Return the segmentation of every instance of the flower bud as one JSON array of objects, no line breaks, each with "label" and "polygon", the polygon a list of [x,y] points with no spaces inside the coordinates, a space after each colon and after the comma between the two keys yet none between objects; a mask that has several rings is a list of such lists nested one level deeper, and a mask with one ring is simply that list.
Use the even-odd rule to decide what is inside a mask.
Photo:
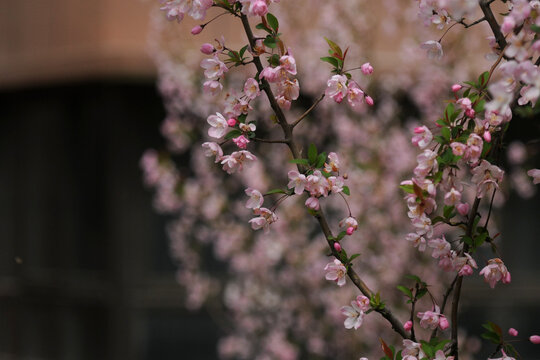
[{"label": "flower bud", "polygon": [[215,49],[213,45],[208,43],[204,43],[203,45],[202,43],[200,50],[203,54],[210,55],[215,51]]},{"label": "flower bud", "polygon": [[368,106],[372,106],[374,105],[374,101],[369,95],[365,97],[366,104],[370,105]]},{"label": "flower bud", "polygon": [[337,252],[341,252],[342,248],[340,244],[338,242],[334,242],[333,246],[334,248]]},{"label": "flower bud", "polygon": [[306,207],[307,207],[310,209],[317,211],[320,209],[320,206],[318,198],[312,196],[307,199],[305,203]]},{"label": "flower bud", "polygon": [[463,276],[469,276],[473,274],[473,270],[471,266],[469,264],[465,264],[460,270],[458,273],[458,275]]},{"label": "flower bud", "polygon": [[465,216],[467,215],[469,211],[469,207],[468,203],[459,203],[461,204],[457,205],[457,211],[458,211],[460,215]]},{"label": "flower bud", "polygon": [[529,340],[534,344],[540,344],[540,336],[538,335],[533,335],[531,336],[530,336]]},{"label": "flower bud", "polygon": [[412,328],[412,321],[408,320],[403,326],[405,330],[406,331],[410,331]]},{"label": "flower bud", "polygon": [[462,86],[458,84],[453,84],[451,88],[452,92],[456,92],[462,89]]},{"label": "flower bud", "polygon": [[374,70],[370,63],[368,63],[370,62],[366,63],[361,66],[361,70],[364,75],[368,75],[372,74]]},{"label": "flower bud", "polygon": [[268,11],[268,6],[264,0],[257,0],[251,5],[250,9],[252,14],[256,16],[265,16]]},{"label": "flower bud", "polygon": [[439,328],[442,330],[444,330],[448,328],[449,327],[449,323],[446,317],[445,316],[441,316],[439,319]]},{"label": "flower bud", "polygon": [[196,35],[201,33],[203,29],[203,27],[199,25],[196,26],[191,29],[191,33],[192,35]]},{"label": "flower bud", "polygon": [[516,329],[512,328],[511,327],[508,331],[508,333],[509,335],[514,337],[517,336],[518,336],[518,331]]},{"label": "flower bud", "polygon": [[348,227],[346,230],[346,234],[350,236],[351,235],[352,235],[355,229],[353,228],[355,227],[350,226],[352,227]]},{"label": "flower bud", "polygon": [[489,143],[490,141],[491,143],[491,133],[489,131],[485,131],[483,135],[484,140]]},{"label": "flower bud", "polygon": [[233,118],[231,118],[227,120],[227,123],[229,127],[233,127],[237,124],[237,120]]}]

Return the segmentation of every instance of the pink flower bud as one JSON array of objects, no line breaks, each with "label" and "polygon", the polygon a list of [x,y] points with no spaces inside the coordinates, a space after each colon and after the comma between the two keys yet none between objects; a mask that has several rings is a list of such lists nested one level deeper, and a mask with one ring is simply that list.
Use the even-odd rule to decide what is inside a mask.
[{"label": "pink flower bud", "polygon": [[473,274],[473,270],[471,266],[469,264],[465,264],[460,270],[458,273],[458,275],[463,276],[469,276]]},{"label": "pink flower bud", "polygon": [[213,45],[208,43],[205,43],[201,45],[200,51],[204,54],[208,55],[212,54],[215,50],[215,49]]},{"label": "pink flower bud", "polygon": [[333,96],[334,101],[337,103],[341,103],[343,100],[343,94],[341,92],[337,93],[337,94]]},{"label": "pink flower bud", "polygon": [[412,321],[408,320],[410,321],[405,322],[403,326],[405,330],[406,331],[410,331],[412,328]]},{"label": "pink flower bud", "polygon": [[203,29],[203,27],[199,25],[196,26],[191,29],[191,33],[192,35],[196,35],[201,33]]},{"label": "pink flower bud", "polygon": [[457,211],[458,211],[460,215],[465,216],[468,214],[469,210],[469,204],[467,203],[459,203],[461,204],[457,205]]},{"label": "pink flower bud", "polygon": [[256,16],[265,16],[268,11],[268,7],[265,0],[257,0],[252,4],[250,9],[252,14]]},{"label": "pink flower bud", "polygon": [[318,198],[312,196],[307,199],[305,203],[306,207],[307,207],[310,209],[317,211],[320,209],[320,206]]},{"label": "pink flower bud", "polygon": [[516,329],[512,328],[511,327],[508,331],[508,333],[509,335],[514,337],[518,336],[518,331]]},{"label": "pink flower bud", "polygon": [[445,316],[441,316],[439,319],[439,328],[442,330],[444,330],[448,328],[449,327],[449,323],[446,317]]},{"label": "pink flower bud", "polygon": [[374,105],[374,101],[369,95],[365,97],[365,99],[366,103],[370,106],[373,106]]},{"label": "pink flower bud", "polygon": [[348,227],[346,230],[346,234],[350,236],[351,235],[352,235],[355,229],[353,228],[355,227]]},{"label": "pink flower bud", "polygon": [[462,89],[462,86],[458,84],[453,84],[451,88],[452,92],[456,92]]},{"label": "pink flower bud", "polygon": [[483,135],[484,140],[489,143],[490,141],[491,143],[491,133],[489,131],[485,131]]},{"label": "pink flower bud", "polygon": [[471,108],[469,108],[465,110],[465,115],[470,118],[474,118],[475,116],[475,110]]},{"label": "pink flower bud", "polygon": [[336,241],[333,245],[334,249],[338,252],[341,252],[342,248],[340,244],[337,242]]},{"label": "pink flower bud", "polygon": [[531,336],[530,336],[529,340],[534,344],[540,344],[540,336],[538,335],[533,335]]},{"label": "pink flower bud", "polygon": [[370,62],[366,63],[361,66],[361,70],[364,75],[368,75],[372,74],[374,70],[370,63],[368,63]]},{"label": "pink flower bud", "polygon": [[227,120],[227,123],[229,127],[233,127],[237,124],[237,120],[233,118],[231,118]]},{"label": "pink flower bud", "polygon": [[415,127],[414,132],[416,134],[421,134],[425,132],[425,127],[421,126],[422,127]]},{"label": "pink flower bud", "polygon": [[247,147],[247,145],[250,141],[243,135],[241,135],[236,138],[233,139],[233,142],[241,149],[246,149]]}]

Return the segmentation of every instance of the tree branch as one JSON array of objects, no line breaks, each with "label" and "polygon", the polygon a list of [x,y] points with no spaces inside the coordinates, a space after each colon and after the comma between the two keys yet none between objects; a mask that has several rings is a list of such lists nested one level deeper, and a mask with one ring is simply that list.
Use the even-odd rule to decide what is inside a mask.
[{"label": "tree branch", "polygon": [[494,1],[484,0],[480,0],[479,5],[484,15],[485,19],[489,24],[492,31],[495,37],[501,51],[503,51],[507,44],[506,40],[500,29],[500,27],[496,20],[492,11],[489,5]]},{"label": "tree branch", "polygon": [[292,123],[291,126],[293,128],[299,124],[317,105],[322,101],[325,96],[324,92],[307,111],[302,114],[299,118]]}]

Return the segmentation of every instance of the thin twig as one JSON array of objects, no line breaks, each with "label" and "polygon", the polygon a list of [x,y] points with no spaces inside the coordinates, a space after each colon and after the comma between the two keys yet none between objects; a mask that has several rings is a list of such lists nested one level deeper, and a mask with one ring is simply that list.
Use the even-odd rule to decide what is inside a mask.
[{"label": "thin twig", "polygon": [[479,5],[483,13],[486,20],[489,24],[492,31],[495,37],[501,51],[506,47],[507,43],[505,38],[500,29],[500,27],[496,20],[492,11],[490,5],[493,1],[484,0],[480,0]]},{"label": "thin twig", "polygon": [[474,23],[466,24],[464,21],[464,19],[461,19],[461,20],[457,22],[462,25],[466,28],[469,28],[482,22],[487,20],[486,19],[485,16],[481,18],[473,22]]},{"label": "thin twig", "polygon": [[[448,299],[458,279],[459,275],[456,275],[450,286],[448,288],[445,294],[444,294],[442,303],[440,309],[440,313],[443,314]],[[432,340],[437,335],[438,327],[432,331],[432,333],[429,340]]]},{"label": "thin twig", "polygon": [[257,138],[253,138],[252,140],[257,142],[270,143],[281,143],[288,144],[289,142],[289,140],[287,139],[269,139]]},{"label": "thin twig", "polygon": [[318,104],[322,101],[325,96],[324,92],[314,103],[311,107],[307,110],[296,120],[291,124],[292,129],[293,128],[299,124]]}]

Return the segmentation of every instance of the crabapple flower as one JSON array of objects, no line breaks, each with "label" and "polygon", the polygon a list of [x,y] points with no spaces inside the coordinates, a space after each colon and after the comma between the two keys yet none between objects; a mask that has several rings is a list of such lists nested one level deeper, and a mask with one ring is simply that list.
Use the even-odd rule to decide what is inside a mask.
[{"label": "crabapple flower", "polygon": [[330,152],[328,155],[328,163],[324,163],[324,171],[328,173],[333,172],[339,172],[339,168],[340,164],[338,156],[335,152]]},{"label": "crabapple flower", "polygon": [[431,59],[435,59],[440,60],[443,56],[443,50],[441,44],[437,41],[431,40],[425,42],[421,44],[421,48],[427,51],[427,57]]},{"label": "crabapple flower", "polygon": [[229,118],[227,121],[227,125],[230,127],[234,127],[237,123],[237,120],[233,118]]},{"label": "crabapple flower", "polygon": [[527,175],[533,178],[533,184],[537,184],[540,183],[540,169],[532,169],[527,172]]},{"label": "crabapple flower", "polygon": [[347,83],[347,77],[344,75],[333,75],[327,82],[327,88],[325,91],[325,95],[332,98],[338,103],[339,103],[344,99],[348,92]]},{"label": "crabapple flower", "polygon": [[339,287],[345,285],[346,281],[346,277],[347,271],[346,267],[336,258],[332,263],[327,264],[324,269],[326,272],[325,279],[331,281],[335,281]]},{"label": "crabapple flower", "polygon": [[197,35],[201,33],[203,29],[203,27],[199,25],[196,26],[191,29],[191,34],[193,35]]},{"label": "crabapple flower", "polygon": [[204,74],[206,78],[210,80],[214,80],[220,78],[224,73],[228,71],[227,67],[216,55],[212,58],[208,58],[201,61],[201,67],[205,69]]},{"label": "crabapple flower", "polygon": [[417,313],[417,317],[420,318],[420,326],[426,329],[429,328],[429,329],[434,330],[438,325],[439,327],[439,319],[441,315],[440,313],[440,309],[436,304],[433,311],[419,312]]},{"label": "crabapple flower", "polygon": [[351,235],[354,233],[355,229],[352,227],[348,227],[346,230],[346,234],[350,236]]},{"label": "crabapple flower", "polygon": [[246,149],[247,147],[247,145],[250,141],[243,135],[241,135],[233,139],[233,142],[241,149]]},{"label": "crabapple flower", "polygon": [[453,86],[452,84],[451,91],[453,92],[457,92],[462,89],[462,86],[459,84],[454,84]]},{"label": "crabapple flower", "polygon": [[234,152],[230,155],[223,156],[221,160],[221,164],[223,165],[223,169],[229,174],[231,174],[237,171],[242,171],[244,165],[249,166],[253,162],[257,160],[257,158],[247,150],[243,150]]},{"label": "crabapple flower", "polygon": [[412,328],[412,321],[409,320],[407,321],[403,324],[403,326],[405,330],[406,331],[410,331]]},{"label": "crabapple flower", "polygon": [[361,65],[361,70],[364,75],[368,75],[372,74],[374,70],[372,65],[368,62],[369,63],[363,63],[365,64]]},{"label": "crabapple flower", "polygon": [[185,15],[183,11],[181,9],[181,5],[176,1],[172,0],[164,3],[164,6],[159,9],[166,12],[166,16],[167,20],[172,21],[176,19],[179,24],[183,19]]},{"label": "crabapple flower", "polygon": [[258,230],[262,228],[265,234],[269,232],[269,225],[277,221],[277,217],[274,212],[266,208],[254,208],[254,214],[259,216],[248,221],[254,230]]},{"label": "crabapple flower", "polygon": [[433,233],[433,228],[431,224],[431,219],[424,214],[421,215],[421,216],[413,219],[412,222],[413,226],[416,228],[416,232],[420,235],[424,235],[425,234],[429,239],[432,235]]},{"label": "crabapple flower", "polygon": [[220,113],[216,113],[216,115],[210,115],[207,120],[208,124],[211,126],[208,130],[208,135],[214,138],[221,138],[225,133],[228,126],[227,121],[224,116]]},{"label": "crabapple flower", "polygon": [[453,142],[449,145],[451,146],[453,155],[457,156],[461,156],[465,155],[465,154],[467,147],[465,144],[458,142]]},{"label": "crabapple flower", "polygon": [[292,75],[296,75],[297,74],[296,63],[295,59],[293,56],[289,55],[285,55],[280,58],[280,67],[287,72]]},{"label": "crabapple flower", "polygon": [[348,93],[347,100],[350,106],[354,108],[359,105],[361,105],[364,101],[364,93],[358,86],[356,82],[352,81],[350,81],[348,85]]},{"label": "crabapple flower", "polygon": [[[256,125],[253,123],[249,123],[247,124],[243,123],[239,123],[239,127],[241,131],[246,132],[252,132],[256,130]],[[229,120],[231,120],[230,118]]]},{"label": "crabapple flower", "polygon": [[485,193],[489,191],[493,188],[498,188],[498,182],[502,181],[504,171],[496,166],[491,164],[487,160],[482,160],[479,166],[476,167],[471,171],[473,175],[471,181],[477,185],[477,197],[482,198]]},{"label": "crabapple flower", "polygon": [[452,187],[450,191],[445,194],[444,199],[444,204],[450,206],[455,205],[460,202],[462,196],[460,192],[453,187]]},{"label": "crabapple flower", "polygon": [[213,45],[208,43],[205,43],[201,45],[200,49],[201,53],[208,55],[211,55],[215,50],[214,46]]},{"label": "crabapple flower", "polygon": [[488,360],[516,360],[516,359],[507,355],[504,351],[505,350],[501,350],[501,351],[503,355],[501,358],[488,358]]},{"label": "crabapple flower", "polygon": [[358,302],[355,300],[351,302],[351,306],[344,306],[340,309],[343,315],[347,316],[347,318],[344,322],[345,329],[350,329],[354,328],[356,330],[362,325],[364,313],[360,308]]},{"label": "crabapple flower", "polygon": [[247,79],[244,85],[244,93],[247,97],[248,99],[252,100],[259,96],[260,92],[258,83],[254,78],[250,78],[248,79]]},{"label": "crabapple flower", "polygon": [[256,209],[261,207],[264,201],[263,195],[257,190],[252,188],[247,188],[245,191],[246,195],[250,197],[246,204],[246,208]]},{"label": "crabapple flower", "polygon": [[295,194],[299,195],[303,193],[306,183],[306,178],[304,174],[300,174],[298,171],[294,170],[288,172],[288,177],[290,181],[289,182],[287,186],[289,188],[294,188],[294,190]]},{"label": "crabapple flower", "polygon": [[370,308],[370,299],[367,297],[363,295],[358,295],[355,301],[360,309],[364,312],[368,311]]},{"label": "crabapple flower", "polygon": [[374,105],[374,101],[372,97],[368,95],[366,97],[365,95],[365,100],[367,105],[372,106]]},{"label": "crabapple flower", "polygon": [[222,156],[223,156],[223,151],[219,145],[220,144],[218,144],[214,142],[206,142],[202,144],[202,146],[205,150],[204,155],[208,157],[216,156],[215,157],[215,161],[216,163],[220,161]]},{"label": "crabapple flower", "polygon": [[336,241],[333,245],[334,249],[338,252],[341,252],[342,248],[340,244],[337,242]]},{"label": "crabapple flower", "polygon": [[343,190],[344,182],[344,178],[340,176],[336,177],[337,176],[331,176],[327,179],[330,186],[331,191],[336,194],[342,192]]},{"label": "crabapple flower", "polygon": [[540,336],[538,335],[533,335],[529,337],[530,342],[534,344],[540,344]]},{"label": "crabapple flower", "polygon": [[342,227],[348,228],[352,227],[355,231],[357,229],[358,225],[358,223],[356,219],[352,217],[348,217],[343,219],[339,222],[339,226]]},{"label": "crabapple flower", "polygon": [[449,323],[447,319],[444,315],[441,315],[439,321],[439,328],[444,331],[445,330],[449,327]]},{"label": "crabapple flower", "polygon": [[311,196],[306,200],[305,205],[310,209],[317,211],[320,209],[320,204],[318,198]]},{"label": "crabapple flower", "polygon": [[425,126],[420,126],[422,127],[416,127],[414,130],[415,136],[413,136],[412,140],[412,144],[422,149],[425,149],[433,139],[433,136],[430,130]]},{"label": "crabapple flower", "polygon": [[481,270],[479,274],[484,276],[485,281],[488,282],[491,288],[494,288],[497,282],[501,281],[506,284],[511,282],[511,277],[510,273],[507,269],[502,260],[498,258],[488,260],[488,265]]},{"label": "crabapple flower", "polygon": [[446,255],[450,252],[451,248],[451,246],[449,242],[445,239],[444,234],[441,238],[433,239],[428,242],[428,247],[432,248],[433,249],[432,256],[434,258],[439,258]]},{"label": "crabapple flower", "polygon": [[508,331],[508,333],[509,335],[514,337],[518,336],[518,331],[516,329],[512,328],[511,327]]},{"label": "crabapple flower", "polygon": [[432,360],[454,360],[454,356],[452,356],[446,357],[446,356],[442,350],[438,350],[435,354],[435,358]]},{"label": "crabapple flower", "polygon": [[413,243],[414,247],[418,247],[418,250],[422,252],[425,251],[426,247],[426,241],[424,237],[416,233],[409,233],[406,237],[406,241],[410,241]]},{"label": "crabapple flower", "polygon": [[404,339],[403,342],[404,349],[402,351],[402,355],[407,356],[411,356],[420,359],[427,357],[421,348],[421,344],[419,343],[413,342],[412,340]]},{"label": "crabapple flower", "polygon": [[222,84],[218,81],[214,80],[208,80],[203,83],[203,91],[206,95],[207,94],[215,95],[220,92],[223,88]]}]

